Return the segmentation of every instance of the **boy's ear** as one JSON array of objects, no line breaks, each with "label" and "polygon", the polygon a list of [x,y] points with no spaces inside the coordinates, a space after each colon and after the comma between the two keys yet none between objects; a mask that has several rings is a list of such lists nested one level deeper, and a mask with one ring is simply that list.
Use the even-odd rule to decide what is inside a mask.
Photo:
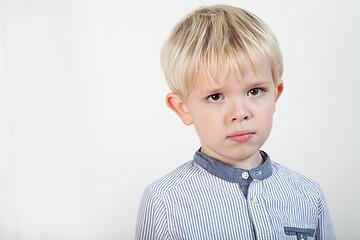
[{"label": "boy's ear", "polygon": [[178,95],[174,93],[168,93],[166,97],[166,102],[167,106],[175,112],[180,118],[185,125],[190,125],[193,123],[192,120],[191,116],[185,105],[184,101]]},{"label": "boy's ear", "polygon": [[275,108],[276,104],[284,89],[284,86],[283,81],[279,81],[281,82],[276,86],[275,91],[275,98],[274,111],[275,113]]}]

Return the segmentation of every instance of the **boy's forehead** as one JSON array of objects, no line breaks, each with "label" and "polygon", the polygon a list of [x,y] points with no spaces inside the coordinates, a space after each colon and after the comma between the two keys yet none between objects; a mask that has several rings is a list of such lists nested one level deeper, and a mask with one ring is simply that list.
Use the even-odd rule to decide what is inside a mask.
[{"label": "boy's forehead", "polygon": [[259,83],[264,82],[273,81],[271,72],[271,64],[267,59],[263,58],[253,63],[249,60],[243,61],[241,65],[239,64],[235,67],[229,64],[214,64],[207,68],[200,69],[200,71],[196,74],[195,78],[195,82],[193,87],[199,91],[203,91],[205,92],[210,90],[219,89],[226,87],[226,84],[229,79],[236,79],[240,83],[244,84]]}]

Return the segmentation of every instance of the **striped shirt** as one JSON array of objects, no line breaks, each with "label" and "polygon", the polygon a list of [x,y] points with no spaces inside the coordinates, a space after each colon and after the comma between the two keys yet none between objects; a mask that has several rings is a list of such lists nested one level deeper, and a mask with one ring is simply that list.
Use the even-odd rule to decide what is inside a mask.
[{"label": "striped shirt", "polygon": [[136,231],[136,239],[255,239],[259,240],[280,239],[323,239],[330,240],[335,238],[330,217],[323,193],[318,184],[302,175],[288,169],[272,161],[265,152],[260,151],[265,160],[263,164],[250,170],[246,170],[239,168],[233,168],[220,162],[197,151],[193,160],[186,163],[164,177],[149,186],[144,192],[139,209]]}]

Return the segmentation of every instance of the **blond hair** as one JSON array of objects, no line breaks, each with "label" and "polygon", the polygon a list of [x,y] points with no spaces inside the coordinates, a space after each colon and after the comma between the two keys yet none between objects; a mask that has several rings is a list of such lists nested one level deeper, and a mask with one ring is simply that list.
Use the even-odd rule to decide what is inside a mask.
[{"label": "blond hair", "polygon": [[261,58],[265,57],[270,60],[273,80],[276,86],[281,80],[283,66],[282,55],[277,41],[271,30],[263,21],[253,14],[242,9],[226,5],[216,5],[209,7],[203,7],[195,11],[187,16],[175,26],[171,34],[162,47],[161,56],[161,64],[168,84],[171,90],[184,99],[186,99],[194,86],[196,78],[200,72],[207,74],[210,79],[214,80],[214,72],[219,64],[227,71],[234,71],[242,74],[245,61],[250,60],[253,69],[256,74],[255,62]]}]

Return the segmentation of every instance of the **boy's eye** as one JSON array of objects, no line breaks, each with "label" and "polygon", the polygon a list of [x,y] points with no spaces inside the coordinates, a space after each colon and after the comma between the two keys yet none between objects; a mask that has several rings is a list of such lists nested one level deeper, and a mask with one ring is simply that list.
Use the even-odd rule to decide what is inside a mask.
[{"label": "boy's eye", "polygon": [[264,91],[263,89],[258,88],[254,88],[250,90],[249,89],[248,95],[253,96],[257,96],[261,95]]},{"label": "boy's eye", "polygon": [[222,94],[218,93],[214,94],[213,94],[208,97],[207,98],[208,101],[211,102],[218,102],[222,100],[224,98]]}]

